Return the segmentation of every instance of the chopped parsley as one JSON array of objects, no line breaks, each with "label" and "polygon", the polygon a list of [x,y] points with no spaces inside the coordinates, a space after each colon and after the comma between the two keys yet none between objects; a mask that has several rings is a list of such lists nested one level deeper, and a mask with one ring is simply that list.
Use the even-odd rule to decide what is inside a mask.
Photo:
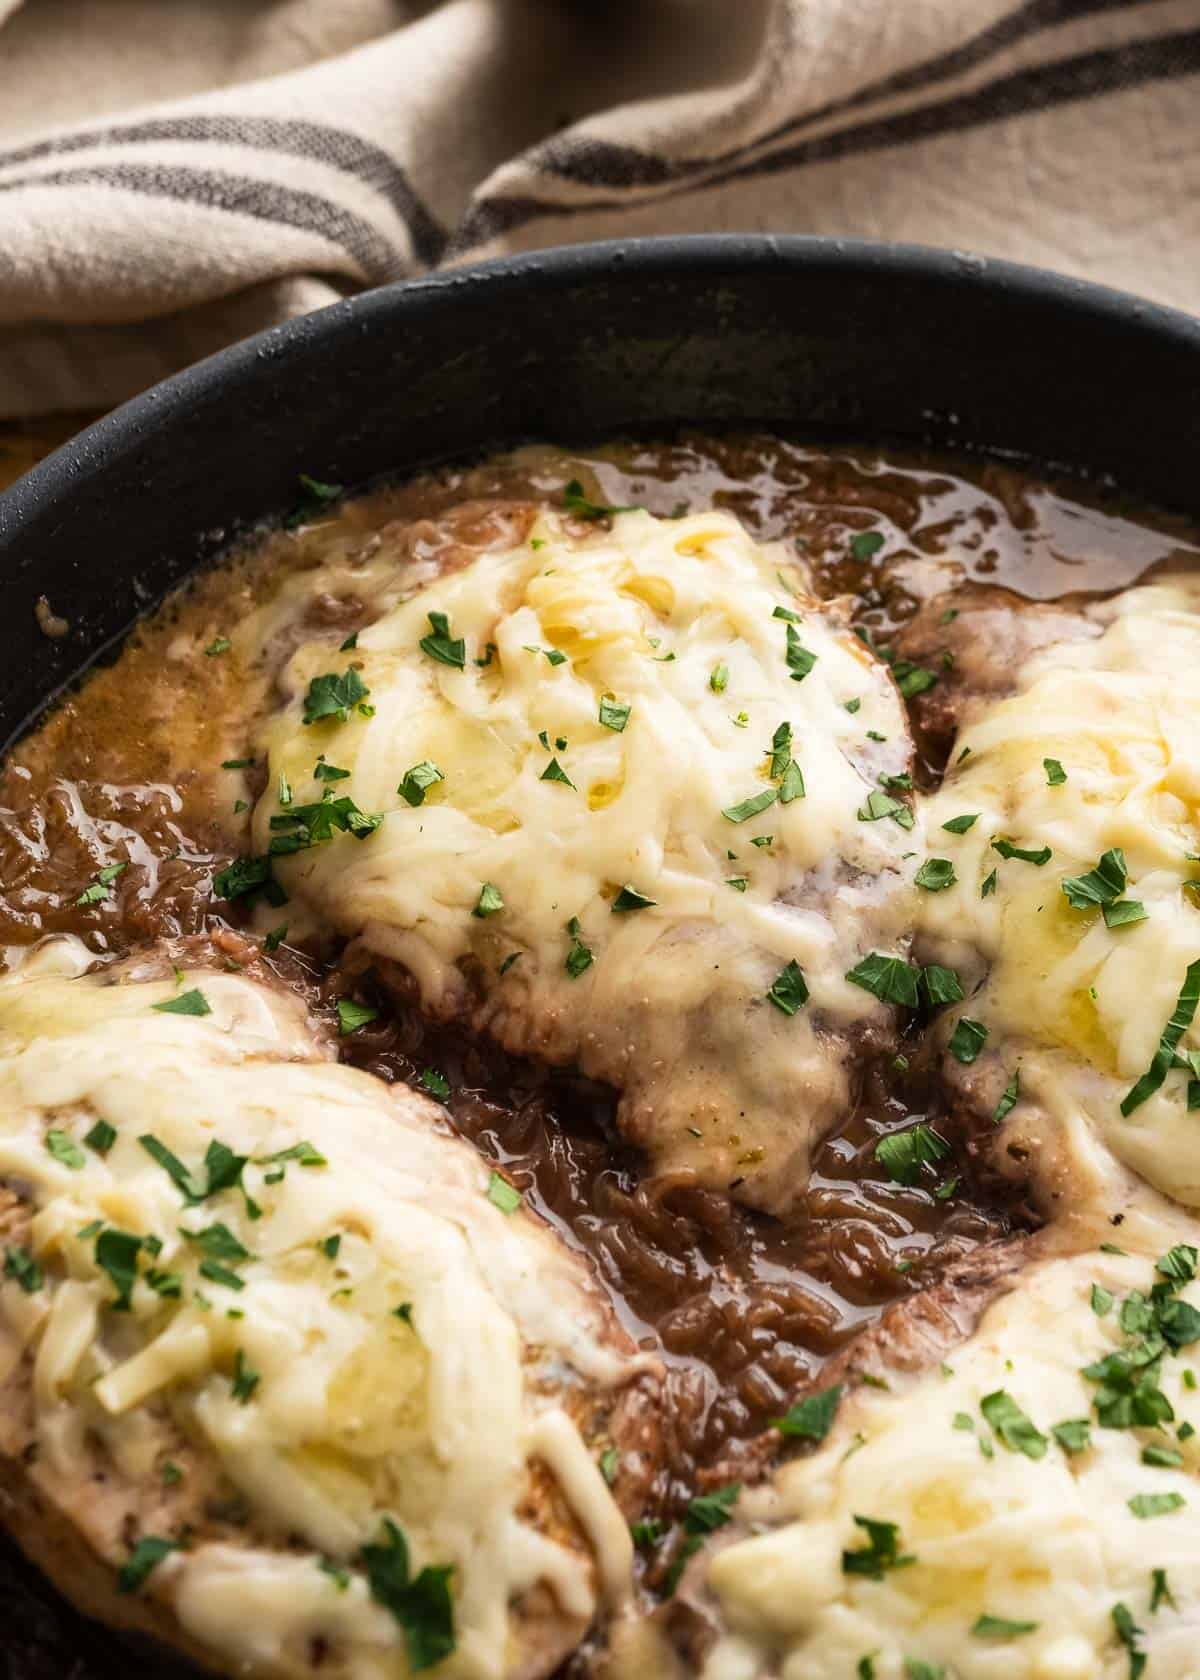
[{"label": "chopped parsley", "polygon": [[1188,966],[1174,1011],[1162,1034],[1150,1066],[1125,1096],[1120,1105],[1121,1114],[1126,1118],[1161,1087],[1169,1070],[1174,1066],[1177,1047],[1182,1036],[1192,1023],[1200,997],[1200,958]]},{"label": "chopped parsley", "polygon": [[1136,1518],[1148,1519],[1170,1514],[1184,1507],[1187,1501],[1177,1492],[1171,1492],[1140,1494],[1133,1496],[1127,1501],[1129,1509]]},{"label": "chopped parsley", "polygon": [[768,1001],[788,1017],[793,1016],[809,1000],[809,989],[799,965],[793,958],[780,971],[766,995]]},{"label": "chopped parsley", "polygon": [[1164,1602],[1172,1608],[1177,1608],[1169,1586],[1166,1570],[1155,1567],[1152,1571],[1152,1591],[1150,1605],[1151,1613],[1155,1613]]},{"label": "chopped parsley", "polygon": [[50,1128],[44,1136],[44,1147],[51,1156],[62,1165],[73,1171],[82,1170],[86,1165],[86,1157],[83,1151],[69,1134],[59,1128]]},{"label": "chopped parsley", "polygon": [[1086,1450],[1090,1445],[1090,1421],[1086,1418],[1065,1420],[1051,1427],[1051,1433],[1058,1445],[1069,1455],[1076,1455]]},{"label": "chopped parsley", "polygon": [[556,756],[552,758],[539,777],[540,781],[559,783],[573,789],[575,785],[570,779],[560,765]]},{"label": "chopped parsley", "polygon": [[616,1479],[618,1473],[620,1460],[619,1453],[615,1447],[610,1446],[601,1453],[598,1463],[601,1474],[607,1485],[612,1486]]},{"label": "chopped parsley", "polygon": [[591,966],[594,960],[593,952],[580,938],[581,927],[578,917],[574,917],[565,925],[572,942],[565,960],[565,970],[572,979],[577,978]]},{"label": "chopped parsley", "polygon": [[992,847],[1002,858],[1027,862],[1041,868],[1053,855],[1050,846],[1035,849],[1018,848],[1006,838],[996,837],[991,842]]},{"label": "chopped parsley", "polygon": [[969,1017],[961,1016],[956,1024],[948,1045],[949,1052],[960,1064],[969,1065],[975,1061],[987,1040],[988,1030],[986,1025]]},{"label": "chopped parsley", "polygon": [[452,637],[447,616],[440,612],[432,612],[427,615],[431,628],[431,632],[420,640],[419,647],[426,655],[437,662],[459,669],[465,668],[465,640]]},{"label": "chopped parsley", "polygon": [[916,885],[925,890],[933,892],[945,890],[956,883],[956,875],[953,862],[947,859],[929,858],[922,865],[914,877]]},{"label": "chopped parsley", "polygon": [[370,691],[363,683],[356,669],[350,667],[343,673],[325,673],[310,680],[304,703],[302,721],[305,727],[330,718],[344,724],[353,709],[364,715],[370,715],[364,704]]},{"label": "chopped parsley", "polygon": [[587,521],[598,521],[608,519],[617,514],[638,510],[635,505],[625,506],[611,505],[592,501],[585,495],[581,481],[573,478],[566,485],[563,492],[563,506],[566,512],[579,519]]},{"label": "chopped parsley", "polygon": [[348,998],[338,998],[337,1003],[337,1010],[339,1025],[339,1036],[348,1036],[378,1018],[379,1010]]},{"label": "chopped parsley", "polygon": [[879,1139],[874,1150],[875,1157],[883,1167],[892,1181],[907,1186],[913,1186],[918,1182],[922,1167],[935,1165],[951,1154],[951,1146],[929,1123],[921,1121],[912,1126]]},{"label": "chopped parsley", "polygon": [[1112,1294],[1097,1283],[1093,1283],[1090,1294],[1090,1304],[1093,1312],[1099,1317],[1106,1316],[1112,1307],[1114,1298]]},{"label": "chopped parsley", "polygon": [[600,698],[598,720],[602,725],[615,732],[619,733],[625,730],[631,711],[631,703],[618,702],[608,694]]},{"label": "chopped parsley", "polygon": [[285,940],[288,929],[288,923],[283,923],[268,932],[264,939],[264,948],[267,953],[274,953]]},{"label": "chopped parsley", "polygon": [[178,1549],[176,1542],[156,1535],[144,1535],[137,1543],[118,1573],[118,1591],[123,1594],[132,1594],[140,1589],[154,1569],[172,1552]]},{"label": "chopped parsley", "polygon": [[722,809],[722,815],[732,823],[741,823],[769,808],[778,797],[778,791],[774,787],[765,789],[758,794],[751,796],[737,804]]},{"label": "chopped parsley", "polygon": [[474,918],[485,919],[504,909],[504,901],[500,889],[492,883],[484,882],[481,887],[476,904],[471,912]]},{"label": "chopped parsley", "polygon": [[1102,911],[1105,924],[1110,928],[1116,928],[1137,923],[1148,918],[1148,914],[1142,902],[1128,899],[1121,899],[1112,904],[1104,906]]},{"label": "chopped parsley", "polygon": [[431,761],[425,760],[411,767],[396,790],[411,807],[418,807],[423,805],[428,788],[444,780],[444,773]]},{"label": "chopped parsley", "polygon": [[20,1246],[6,1245],[4,1252],[4,1276],[13,1279],[26,1294],[33,1294],[41,1288],[44,1280],[42,1270],[28,1250]]},{"label": "chopped parsley", "polygon": [[957,835],[965,833],[978,821],[979,813],[964,813],[946,821],[942,825],[943,830]]},{"label": "chopped parsley", "polygon": [[880,790],[872,790],[865,803],[857,812],[857,819],[864,822],[877,821],[886,817],[892,818],[898,825],[907,830],[911,830],[914,825],[913,813],[903,802]]},{"label": "chopped parsley", "polygon": [[85,906],[109,900],[112,896],[111,891],[112,884],[128,866],[128,862],[119,862],[101,868],[90,883],[75,900],[76,906]]},{"label": "chopped parsley", "polygon": [[133,1234],[114,1228],[105,1228],[98,1234],[95,1244],[95,1257],[98,1266],[108,1274],[116,1292],[112,1305],[115,1311],[130,1311],[132,1289],[137,1277],[137,1257],[143,1246],[143,1239]]},{"label": "chopped parsley", "polygon": [[656,906],[657,902],[643,894],[632,884],[626,883],[621,888],[611,905],[611,912],[616,913],[626,913]]},{"label": "chopped parsley", "polygon": [[326,797],[322,801],[292,808],[288,811],[271,817],[269,826],[273,832],[268,851],[274,855],[286,855],[328,843],[336,832],[349,833],[361,842],[377,830],[383,821],[382,814],[364,813],[348,795],[332,799],[327,788]]},{"label": "chopped parsley", "polygon": [[881,1001],[916,1008],[919,1002],[920,969],[901,958],[873,952],[863,959],[845,975],[846,980],[872,993]]},{"label": "chopped parsley", "polygon": [[1127,883],[1127,866],[1122,848],[1112,848],[1104,853],[1094,869],[1081,876],[1064,878],[1060,887],[1073,908],[1084,910],[1090,910],[1115,903],[1121,896]]},{"label": "chopped parsley", "polygon": [[192,988],[174,997],[151,1006],[158,1012],[200,1017],[208,1016],[212,1011],[203,993],[197,988]]},{"label": "chopped parsley", "polygon": [[980,1615],[970,1630],[973,1636],[983,1638],[1012,1638],[1031,1633],[1037,1630],[1039,1623],[1034,1621],[1012,1620],[984,1613]]},{"label": "chopped parsley", "polygon": [[261,1375],[248,1364],[243,1350],[238,1349],[235,1357],[234,1374],[232,1385],[232,1397],[243,1405],[247,1404],[260,1384]]},{"label": "chopped parsley", "polygon": [[733,1508],[741,1491],[741,1483],[735,1483],[692,1498],[684,1518],[684,1539],[666,1575],[663,1590],[668,1597],[673,1594],[690,1558],[701,1548],[704,1538],[730,1522]]},{"label": "chopped parsley", "polygon": [[726,689],[729,677],[729,670],[727,665],[721,662],[714,667],[709,678],[709,686],[712,692],[721,693]]},{"label": "chopped parsley", "polygon": [[862,531],[851,537],[849,547],[854,561],[865,562],[883,548],[885,541],[884,535],[877,531]]},{"label": "chopped parsley", "polygon": [[1067,780],[1067,774],[1061,762],[1055,758],[1047,757],[1042,760],[1046,774],[1047,784],[1051,786],[1058,786],[1064,784]]},{"label": "chopped parsley", "polygon": [[231,649],[232,644],[229,638],[222,635],[217,637],[203,649],[205,656],[211,658],[220,656]]},{"label": "chopped parsley", "polygon": [[983,881],[980,890],[980,897],[985,898],[993,894],[996,890],[998,876],[996,868],[993,868]]},{"label": "chopped parsley", "polygon": [[344,493],[344,485],[336,483],[324,482],[303,473],[298,475],[301,491],[301,497],[297,505],[284,519],[284,529],[292,529],[311,520],[337,501]]},{"label": "chopped parsley", "polygon": [[896,1524],[854,1514],[853,1522],[867,1534],[868,1543],[866,1547],[841,1552],[843,1573],[863,1576],[878,1581],[882,1580],[886,1571],[911,1565],[917,1561],[914,1555],[899,1553],[899,1528]]},{"label": "chopped parsley", "polygon": [[109,1123],[101,1119],[97,1121],[85,1135],[83,1141],[85,1145],[101,1156],[107,1155],[117,1140],[118,1132]]},{"label": "chopped parsley", "polygon": [[1148,1444],[1142,1448],[1141,1462],[1151,1467],[1166,1468],[1180,1468],[1184,1461],[1182,1453],[1175,1448],[1152,1444]]},{"label": "chopped parsley", "polygon": [[915,698],[935,686],[938,680],[937,674],[926,668],[904,660],[895,660],[892,664],[892,672],[902,697],[907,700]]},{"label": "chopped parsley", "polygon": [[816,1442],[822,1441],[828,1435],[838,1408],[843,1391],[843,1385],[837,1384],[823,1391],[807,1397],[795,1405],[782,1417],[772,1420],[770,1426],[785,1436],[798,1437]]},{"label": "chopped parsley", "polygon": [[1002,1389],[984,1396],[980,1403],[980,1410],[999,1440],[1008,1450],[1021,1453],[1032,1460],[1039,1460],[1045,1455],[1048,1444],[1047,1437],[1040,1432],[1008,1392]]},{"label": "chopped parsley", "polygon": [[182,1233],[188,1241],[195,1244],[208,1257],[236,1262],[251,1259],[252,1255],[223,1222],[217,1222],[196,1232],[183,1229]]},{"label": "chopped parsley", "polygon": [[933,1007],[962,1000],[964,994],[957,974],[954,970],[939,964],[925,965],[921,972],[921,988],[925,995],[929,1004]]},{"label": "chopped parsley", "polygon": [[997,1125],[1001,1124],[1014,1107],[1019,1097],[1019,1083],[1020,1071],[1018,1066],[1003,1092],[992,1115],[993,1124]]},{"label": "chopped parsley", "polygon": [[1145,1654],[1140,1650],[1138,1642],[1142,1636],[1143,1630],[1137,1626],[1130,1611],[1124,1603],[1118,1602],[1111,1611],[1111,1618],[1118,1638],[1129,1654],[1129,1680],[1139,1680],[1145,1669],[1147,1660]]},{"label": "chopped parsley", "polygon": [[792,680],[801,681],[810,673],[819,657],[804,647],[793,625],[789,622],[786,626],[786,660]]},{"label": "chopped parsley", "polygon": [[521,1205],[524,1196],[502,1175],[493,1169],[490,1174],[486,1192],[488,1200],[506,1215],[512,1215]]},{"label": "chopped parsley", "polygon": [[451,1093],[451,1088],[448,1079],[438,1070],[432,1067],[426,1067],[418,1076],[418,1083],[430,1094],[440,1101],[448,1101]]},{"label": "chopped parsley", "polygon": [[227,901],[244,897],[250,905],[260,895],[274,906],[286,902],[286,896],[272,877],[272,859],[266,855],[255,857],[239,857],[214,876],[213,889],[217,897]]}]

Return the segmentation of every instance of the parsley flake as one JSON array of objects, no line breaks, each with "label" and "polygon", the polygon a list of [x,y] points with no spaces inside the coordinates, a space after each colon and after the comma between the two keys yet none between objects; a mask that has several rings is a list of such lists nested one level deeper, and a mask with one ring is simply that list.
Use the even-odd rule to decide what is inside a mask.
[{"label": "parsley flake", "polygon": [[778,797],[778,792],[774,787],[765,789],[758,794],[749,797],[737,804],[722,809],[721,814],[732,823],[741,823],[770,807]]},{"label": "parsley flake", "polygon": [[337,1003],[337,1010],[339,1025],[339,1036],[348,1036],[378,1018],[379,1010],[348,998],[338,998]]},{"label": "parsley flake", "polygon": [[155,1535],[144,1535],[137,1543],[118,1573],[118,1591],[123,1594],[132,1594],[139,1590],[156,1567],[172,1552],[178,1549],[175,1541]]},{"label": "parsley flake", "polygon": [[212,1013],[211,1008],[204,995],[198,988],[192,988],[170,999],[152,1005],[153,1009],[158,1012],[197,1017],[203,1017]]},{"label": "parsley flake", "polygon": [[793,958],[780,971],[766,995],[768,1001],[790,1018],[808,1001],[810,993],[799,964]]},{"label": "parsley flake", "polygon": [[489,1177],[486,1194],[489,1201],[507,1216],[515,1213],[522,1203],[523,1196],[505,1177],[493,1169]]},{"label": "parsley flake", "polygon": [[432,786],[445,779],[443,772],[432,761],[422,761],[409,769],[396,790],[411,807],[419,807],[424,803],[427,790]]},{"label": "parsley flake", "polygon": [[1021,1453],[1032,1460],[1039,1460],[1045,1455],[1048,1444],[1047,1437],[1040,1432],[1010,1394],[1001,1389],[984,1396],[980,1403],[980,1410],[999,1440],[1008,1450]]},{"label": "parsley flake", "polygon": [[916,873],[914,879],[917,886],[927,891],[934,892],[945,890],[954,885],[957,879],[953,862],[947,859],[929,858],[922,865]]},{"label": "parsley flake", "polygon": [[1125,1096],[1120,1105],[1121,1114],[1126,1118],[1160,1088],[1173,1065],[1178,1044],[1184,1033],[1192,1023],[1200,997],[1200,958],[1188,966],[1174,1011],[1162,1034],[1150,1066]]},{"label": "parsley flake", "polygon": [[610,694],[600,697],[598,720],[600,724],[619,734],[625,730],[631,711],[631,703],[617,702]]},{"label": "parsley flake", "polygon": [[633,884],[625,883],[611,904],[611,913],[625,913],[637,911],[655,906],[658,902],[642,894]]},{"label": "parsley flake", "polygon": [[1038,867],[1043,866],[1053,855],[1049,845],[1038,849],[1027,849],[1018,847],[1006,838],[996,837],[991,842],[992,847],[1002,858],[1027,862]]},{"label": "parsley flake", "polygon": [[427,615],[432,631],[420,640],[419,647],[429,657],[437,662],[459,669],[465,668],[465,640],[452,637],[447,616],[439,612],[432,612]]},{"label": "parsley flake", "polygon": [[987,1040],[988,1028],[983,1023],[962,1015],[956,1024],[948,1045],[948,1051],[960,1064],[969,1065],[975,1061]]},{"label": "parsley flake", "polygon": [[910,1127],[881,1138],[876,1145],[874,1154],[892,1181],[910,1187],[917,1183],[923,1166],[933,1166],[951,1154],[951,1145],[927,1122],[922,1121]]},{"label": "parsley flake", "polygon": [[330,718],[345,724],[352,710],[364,711],[363,703],[371,692],[363,683],[356,669],[352,667],[343,673],[325,673],[311,679],[304,701],[302,723],[307,726]]},{"label": "parsley flake", "polygon": [[128,861],[104,866],[75,900],[76,906],[84,906],[109,900],[112,896],[111,889],[113,883],[128,866]]},{"label": "parsley flake", "polygon": [[479,919],[485,919],[504,909],[504,902],[500,889],[490,882],[485,882],[481,886],[477,901],[472,911],[472,916]]},{"label": "parsley flake", "polygon": [[824,1440],[830,1430],[844,1391],[843,1385],[837,1384],[823,1391],[807,1397],[795,1405],[782,1417],[772,1420],[769,1426],[785,1436],[801,1438],[818,1442]]}]

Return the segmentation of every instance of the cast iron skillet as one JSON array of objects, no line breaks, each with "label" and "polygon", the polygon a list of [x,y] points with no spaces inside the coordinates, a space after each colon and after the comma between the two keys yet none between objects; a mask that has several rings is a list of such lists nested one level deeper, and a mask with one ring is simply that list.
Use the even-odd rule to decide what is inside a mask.
[{"label": "cast iron skillet", "polygon": [[[1120,294],[1030,269],[922,248],[800,238],[723,236],[595,244],[505,259],[375,291],[252,338],[161,384],[82,433],[0,498],[0,743],[7,740],[196,564],[218,552],[238,530],[295,503],[298,472],[349,484],[525,439],[580,443],[625,431],[662,434],[675,426],[765,425],[812,438],[923,443],[995,453],[1116,483],[1136,497],[1200,517],[1200,321]],[[0,1616],[27,1629],[28,1677],[125,1672],[126,1664],[4,1548],[0,1555]],[[41,593],[73,626],[65,640],[50,642],[35,627],[34,604]],[[143,1654],[144,1673],[165,1668]]]},{"label": "cast iron skillet", "polygon": [[[1149,502],[1200,515],[1200,321],[1119,293],[1012,265],[921,248],[803,238],[699,237],[587,245],[505,259],[377,290],[254,337],[155,387],[81,434],[0,498],[0,744],[197,562],[217,552],[235,530],[292,504],[298,471],[350,484],[451,456],[533,438],[578,443],[624,430],[661,433],[674,425],[765,424],[811,437],[917,442],[988,451],[1110,479]],[[35,629],[34,602],[41,593],[73,626],[66,640],[51,643]]]}]

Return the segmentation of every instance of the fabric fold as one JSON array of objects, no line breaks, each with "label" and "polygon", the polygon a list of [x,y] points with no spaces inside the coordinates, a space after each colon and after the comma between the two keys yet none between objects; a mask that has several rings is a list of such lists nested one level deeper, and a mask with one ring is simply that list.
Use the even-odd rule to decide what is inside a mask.
[{"label": "fabric fold", "polygon": [[[300,0],[76,0],[67,30],[63,0],[0,2],[0,416],[115,403],[224,342],[353,292],[483,256],[598,238],[701,231],[803,232],[912,240],[1028,261],[1100,279],[1188,308],[1200,307],[1200,0],[910,0],[903,8],[852,0],[635,0],[606,5],[580,0],[354,0],[334,8]],[[191,91],[158,102],[146,70],[158,54],[166,84]]]}]

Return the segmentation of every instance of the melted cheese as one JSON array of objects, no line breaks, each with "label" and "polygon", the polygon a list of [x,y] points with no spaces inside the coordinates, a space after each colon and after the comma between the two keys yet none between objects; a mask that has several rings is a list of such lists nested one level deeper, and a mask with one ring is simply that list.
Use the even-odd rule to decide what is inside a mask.
[{"label": "melted cheese", "polygon": [[[614,1385],[637,1365],[607,1346],[605,1320],[575,1261],[524,1211],[508,1217],[487,1199],[488,1173],[473,1151],[439,1132],[434,1105],[322,1058],[300,1004],[233,974],[189,973],[180,980],[111,984],[71,974],[70,952],[54,946],[0,986],[0,1175],[33,1203],[31,1246],[48,1282],[31,1296],[10,1280],[0,1292],[0,1315],[33,1354],[37,1432],[45,1455],[67,1473],[88,1429],[102,1436],[119,1465],[148,1475],[157,1441],[146,1406],[165,1402],[184,1433],[203,1444],[248,1503],[256,1534],[307,1545],[307,1555],[199,1545],[156,1570],[147,1589],[170,1600],[183,1627],[237,1668],[308,1672],[308,1639],[333,1641],[344,1676],[403,1675],[402,1632],[355,1575],[345,1593],[317,1565],[322,1554],[351,1567],[389,1513],[407,1536],[413,1566],[452,1564],[458,1646],[443,1672],[499,1680],[510,1664],[509,1601],[521,1590],[546,1581],[568,1616],[590,1616],[598,1578],[612,1599],[627,1589],[632,1558],[628,1532],[567,1411],[591,1384]],[[249,1158],[242,1183],[189,1206],[170,1175],[138,1140],[150,1135],[205,1183],[203,1158],[214,1139]],[[518,1517],[533,1457],[544,1461],[590,1547],[552,1540]],[[129,1312],[114,1311],[115,1285],[100,1263],[94,1221],[162,1243],[157,1254],[141,1253]],[[192,1235],[219,1224],[251,1257],[214,1256],[243,1286],[203,1269],[207,1250]],[[195,986],[212,1011],[202,1018],[153,1008]],[[54,1158],[44,1141],[50,1127],[67,1134],[84,1164]],[[97,1118],[118,1132],[107,1155],[82,1143]],[[325,1164],[268,1160],[304,1141]],[[177,1273],[174,1294],[155,1293],[153,1273]],[[246,1369],[259,1379],[248,1396],[236,1383]]]},{"label": "melted cheese", "polygon": [[[1124,1258],[1099,1252],[1040,1264],[986,1313],[974,1335],[942,1367],[915,1378],[891,1376],[887,1393],[862,1387],[844,1400],[824,1446],[778,1472],[771,1487],[742,1497],[738,1516],[761,1529],[713,1556],[705,1577],[719,1604],[724,1631],[704,1670],[704,1680],[750,1680],[770,1673],[791,1680],[847,1680],[870,1655],[877,1680],[900,1680],[922,1662],[958,1680],[1126,1680],[1131,1664],[1115,1633],[1111,1611],[1120,1602],[1132,1613],[1153,1680],[1192,1680],[1200,1620],[1200,1433],[1180,1444],[1175,1430],[1099,1428],[1092,1410],[1097,1388],[1080,1371],[1126,1343],[1115,1307],[1099,1318],[1089,1302],[1093,1282],[1120,1300],[1156,1281],[1153,1262],[1181,1233],[1161,1224],[1149,1254]],[[979,1402],[1000,1389],[1008,1393],[1046,1437],[1057,1422],[1092,1417],[1091,1447],[1071,1456],[1052,1438],[1040,1460],[1006,1448],[983,1419]],[[868,1544],[855,1514],[899,1525],[898,1550],[917,1561],[874,1580],[843,1572],[842,1553]],[[1182,1385],[1196,1348],[1165,1360],[1161,1384],[1177,1415],[1200,1428],[1200,1395]],[[1131,1497],[1176,1493],[1187,1503],[1167,1515],[1139,1519],[1128,1506]],[[982,1615],[1038,1624],[1033,1631],[1005,1638],[971,1632]],[[1150,1612],[1151,1568],[1165,1569],[1175,1604]],[[1157,1468],[1140,1461],[1147,1444],[1179,1448],[1181,1468]],[[1192,1283],[1182,1298],[1200,1306],[1200,1289]]]},{"label": "melted cheese", "polygon": [[[484,554],[391,608],[339,655],[326,640],[300,646],[282,679],[289,703],[266,728],[269,784],[254,817],[259,851],[287,827],[277,795],[281,773],[296,805],[321,799],[317,754],[351,774],[332,788],[384,820],[365,840],[346,833],[276,863],[288,892],[414,975],[427,1011],[467,1015],[511,1047],[582,1065],[624,1092],[623,1122],[660,1168],[685,1166],[770,1206],[783,1206],[805,1181],[809,1148],[848,1100],[844,1031],[886,1011],[844,976],[867,951],[901,949],[911,918],[919,835],[889,819],[858,818],[880,778],[906,769],[910,745],[902,704],[884,667],[789,578],[783,546],[757,547],[733,517],[715,511],[671,521],[628,511],[606,528],[583,528],[546,511],[521,547]],[[313,678],[353,666],[370,692],[368,714],[304,725],[303,700]],[[806,792],[785,802],[770,763],[772,737],[786,723]],[[777,975],[792,960],[803,970],[811,1001],[791,1018],[766,1000]],[[466,647],[461,670],[421,651],[437,613]],[[399,793],[408,770],[429,761],[442,773],[416,807]],[[569,973],[571,923],[593,959],[580,974]],[[788,664],[789,635],[816,661],[800,681]],[[762,794],[771,806],[741,822],[722,812]],[[627,884],[654,903],[620,914],[614,901]],[[485,882],[500,891],[502,910],[473,915]],[[630,709],[623,730],[600,721],[605,700]],[[545,776],[553,760],[572,785]]]},{"label": "melted cheese", "polygon": [[[1187,1109],[1187,1078],[1171,1072],[1159,1092],[1123,1118],[1120,1101],[1150,1064],[1191,962],[1200,956],[1200,896],[1184,884],[1200,878],[1200,867],[1187,856],[1200,848],[1200,583],[1182,578],[1128,593],[1102,610],[1108,626],[1098,639],[1057,647],[1035,657],[1020,674],[1018,693],[981,711],[957,742],[949,774],[927,811],[930,849],[955,862],[957,886],[921,897],[922,954],[958,967],[967,986],[981,986],[963,1011],[989,1026],[989,1050],[1002,1053],[1008,1075],[1020,1061],[1022,1093],[1047,1108],[1078,1107],[1123,1162],[1172,1196],[1200,1206],[1200,1129]],[[1145,920],[1113,929],[1098,909],[1075,910],[1061,889],[1064,878],[1086,874],[1111,847],[1123,850],[1129,874],[1124,896],[1145,906]],[[999,835],[1028,850],[1049,846],[1053,855],[1044,866],[1000,857],[991,844]],[[942,823],[962,813],[979,813],[977,822],[961,837],[943,831]],[[1061,760],[1067,782],[1050,785],[1044,759]],[[1185,1035],[1181,1048],[1200,1046],[1200,1020]],[[983,898],[981,886],[995,869],[996,891]]]}]

